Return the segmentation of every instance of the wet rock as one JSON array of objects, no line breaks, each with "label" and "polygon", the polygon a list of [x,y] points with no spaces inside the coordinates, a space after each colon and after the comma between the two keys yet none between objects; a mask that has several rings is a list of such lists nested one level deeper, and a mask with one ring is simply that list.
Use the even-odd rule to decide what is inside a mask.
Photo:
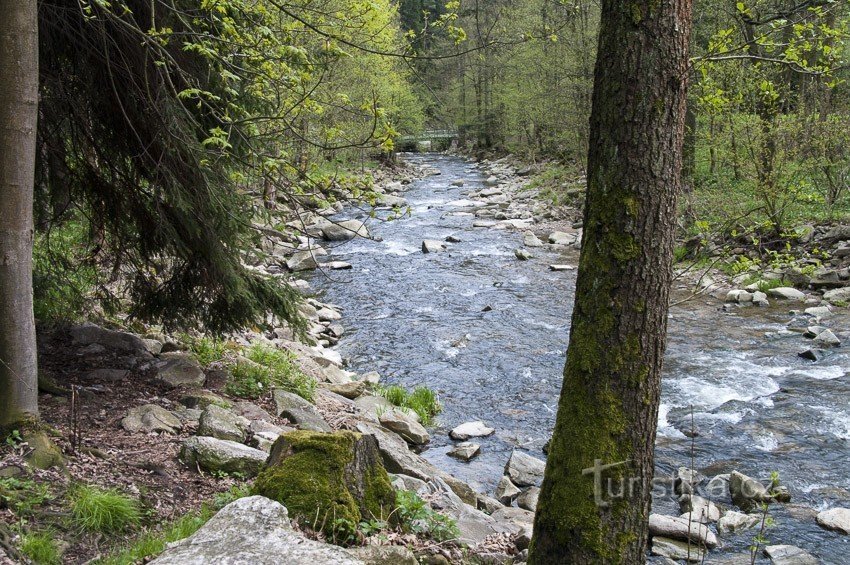
[{"label": "wet rock", "polygon": [[502,476],[495,490],[495,496],[500,502],[506,506],[510,506],[522,491],[506,476]]},{"label": "wet rock", "polygon": [[825,292],[823,298],[827,301],[834,304],[837,303],[843,303],[850,302],[850,287],[841,288],[830,290]]},{"label": "wet rock", "polygon": [[238,473],[246,477],[253,477],[257,475],[265,463],[267,456],[264,451],[246,446],[240,443],[232,441],[203,436],[193,436],[183,442],[179,456],[180,460],[190,468],[199,467],[203,470],[210,472],[220,472],[234,474]]},{"label": "wet rock", "polygon": [[379,415],[379,423],[391,431],[395,432],[408,442],[415,445],[424,445],[430,441],[430,437],[426,429],[415,420],[405,413],[398,409],[393,409]]},{"label": "wet rock", "polygon": [[812,339],[816,338],[821,332],[828,330],[828,328],[821,326],[808,326],[803,334],[803,336],[807,338]]},{"label": "wet rock", "polygon": [[370,236],[367,226],[362,222],[358,220],[347,220],[335,223],[329,223],[323,226],[321,230],[322,236],[325,240],[337,242],[342,241],[347,241],[359,237],[369,238]]},{"label": "wet rock", "polygon": [[725,301],[729,303],[749,303],[753,302],[753,294],[745,290],[739,290],[732,290],[728,292]]},{"label": "wet rock", "polygon": [[447,246],[443,242],[436,240],[423,240],[421,247],[422,251],[424,254],[441,252],[446,250]]},{"label": "wet rock", "polygon": [[821,332],[813,339],[815,344],[822,347],[839,347],[841,342],[839,338],[830,330],[827,329]]},{"label": "wet rock", "polygon": [[806,295],[802,292],[792,287],[776,287],[778,288],[769,289],[766,293],[770,296],[781,299],[798,301],[802,301],[806,299]]},{"label": "wet rock", "polygon": [[367,565],[419,565],[414,553],[406,547],[389,545],[382,546],[376,545],[367,545],[369,546],[351,548],[346,550],[356,558],[361,560]]},{"label": "wet rock", "polygon": [[666,537],[678,540],[687,540],[710,549],[716,547],[718,542],[715,534],[704,524],[694,521],[689,522],[686,518],[668,516],[657,514],[651,514],[649,518],[649,531],[652,536],[659,536]]},{"label": "wet rock", "polygon": [[161,356],[162,361],[157,368],[157,379],[171,388],[186,387],[202,387],[206,380],[205,373],[198,363],[189,354],[181,352],[166,353]]},{"label": "wet rock", "polygon": [[523,240],[523,244],[528,247],[542,247],[543,243],[533,232],[529,231],[524,234]]},{"label": "wet rock", "polygon": [[534,257],[531,253],[523,249],[515,249],[514,254],[518,260],[525,261],[530,259]]},{"label": "wet rock", "polygon": [[578,236],[574,233],[569,233],[557,231],[551,233],[548,237],[548,241],[550,244],[561,245],[570,245],[576,242]]},{"label": "wet rock", "polygon": [[710,523],[720,520],[720,510],[712,501],[696,495],[684,495],[679,499],[680,511],[689,515],[691,519],[704,523]]},{"label": "wet rock", "polygon": [[844,508],[834,508],[819,513],[816,518],[817,523],[824,528],[842,533],[846,535],[850,535],[850,509]]},{"label": "wet rock", "polygon": [[755,514],[751,515],[731,510],[728,510],[720,519],[717,526],[720,533],[726,533],[739,532],[753,527],[757,525],[761,522],[761,516]]},{"label": "wet rock", "polygon": [[507,463],[505,469],[505,474],[510,478],[512,482],[518,486],[539,486],[542,481],[545,468],[545,462],[526,453],[515,449]]},{"label": "wet rock", "polygon": [[301,251],[294,254],[286,263],[288,269],[293,272],[298,272],[312,270],[316,269],[318,266],[314,252],[309,250],[307,251]]},{"label": "wet rock", "polygon": [[518,507],[532,512],[536,511],[540,490],[538,487],[530,487],[522,492],[517,498],[517,503]]},{"label": "wet rock", "polygon": [[70,328],[70,334],[74,343],[78,345],[87,345],[96,344],[115,351],[132,354],[147,351],[147,347],[142,339],[135,335],[128,333],[110,330],[101,327],[91,323],[88,323]]},{"label": "wet rock", "polygon": [[469,461],[475,457],[480,453],[481,448],[479,444],[468,442],[464,442],[459,444],[458,444],[448,451],[447,455],[463,461]]},{"label": "wet rock", "polygon": [[570,271],[575,270],[576,266],[561,264],[553,264],[549,266],[549,270],[557,272]]},{"label": "wet rock", "polygon": [[152,564],[161,565],[199,565],[209,563],[219,563],[265,565],[277,565],[281,563],[332,563],[340,565],[363,565],[363,561],[337,546],[321,543],[307,538],[291,528],[287,509],[279,503],[261,496],[252,496],[239,499],[226,506],[195,533],[186,539],[169,546]]},{"label": "wet rock", "polygon": [[164,408],[157,405],[149,404],[130,409],[121,422],[122,427],[127,431],[131,433],[142,433],[163,432],[169,434],[175,434],[182,428],[182,424],[180,420],[176,415]]},{"label": "wet rock", "polygon": [[388,400],[380,396],[367,395],[358,397],[354,401],[356,407],[360,412],[363,415],[373,422],[378,422],[378,415],[395,408]]},{"label": "wet rock", "polygon": [[673,539],[661,536],[656,536],[652,538],[651,555],[666,557],[675,561],[701,562],[705,554],[705,550],[694,544],[688,544],[687,542]]},{"label": "wet rock", "polygon": [[462,240],[458,237],[453,235],[450,235],[445,238],[445,242],[452,243],[461,243]]},{"label": "wet rock", "polygon": [[352,381],[348,383],[338,384],[331,383],[323,385],[323,388],[344,397],[352,400],[362,396],[366,389],[366,383],[362,381]]},{"label": "wet rock", "polygon": [[790,545],[771,545],[764,548],[764,554],[769,557],[773,565],[816,565],[821,562],[809,553],[798,547]]},{"label": "wet rock", "polygon": [[824,359],[829,356],[829,351],[822,349],[817,348],[813,348],[802,352],[798,354],[798,356],[815,362],[820,361]]},{"label": "wet rock", "polygon": [[730,476],[729,488],[733,504],[734,504],[746,512],[756,508],[759,504],[772,501],[771,497],[767,489],[762,483],[755,479],[733,470]]},{"label": "wet rock", "polygon": [[245,442],[250,424],[248,420],[214,404],[211,404],[204,409],[199,420],[199,424],[197,435],[202,436],[207,436],[225,440],[229,440],[237,442]]},{"label": "wet rock", "polygon": [[465,441],[474,437],[485,437],[493,434],[495,430],[492,428],[488,427],[481,421],[473,421],[461,424],[450,431],[449,436],[453,439],[461,441]]}]

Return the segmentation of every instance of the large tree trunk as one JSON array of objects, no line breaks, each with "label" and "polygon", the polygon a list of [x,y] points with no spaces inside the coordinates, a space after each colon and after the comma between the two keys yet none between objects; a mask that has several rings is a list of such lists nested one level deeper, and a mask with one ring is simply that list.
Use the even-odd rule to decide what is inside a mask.
[{"label": "large tree trunk", "polygon": [[37,396],[36,340],[33,312],[32,288],[33,199],[38,91],[38,40],[36,0],[0,0],[0,115],[0,429],[38,415]]},{"label": "large tree trunk", "polygon": [[603,0],[590,129],[587,197],[584,215],[584,233],[564,380],[535,523],[529,563],[638,563],[645,562],[662,362],[665,344],[677,197],[680,190],[692,0],[633,1]]}]

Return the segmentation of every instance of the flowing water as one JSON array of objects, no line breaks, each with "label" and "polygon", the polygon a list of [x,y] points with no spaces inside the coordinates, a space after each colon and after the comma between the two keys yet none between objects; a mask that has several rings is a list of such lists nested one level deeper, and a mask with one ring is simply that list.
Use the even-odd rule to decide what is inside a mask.
[{"label": "flowing water", "polygon": [[[574,293],[575,271],[553,272],[547,266],[553,263],[577,264],[577,255],[538,248],[530,261],[518,261],[512,252],[523,245],[521,232],[473,227],[467,194],[483,187],[483,178],[475,165],[455,157],[425,154],[408,158],[438,168],[442,174],[415,182],[404,195],[412,207],[412,216],[390,222],[370,221],[370,230],[383,241],[354,240],[330,250],[331,259],[352,262],[354,270],[316,276],[313,284],[324,291],[324,299],[344,307],[346,334],[337,347],[353,372],[377,370],[386,382],[413,387],[423,383],[438,392],[444,407],[424,457],[491,495],[512,449],[520,447],[543,459],[542,447],[552,430],[564,362]],[[701,298],[671,308],[657,447],[657,476],[669,476],[677,467],[693,465],[708,476],[737,470],[766,480],[775,471],[792,492],[792,504],[770,506],[776,525],[766,533],[771,543],[799,545],[830,563],[847,563],[850,538],[818,528],[813,514],[830,506],[850,506],[850,354],[842,347],[825,360],[813,364],[796,356],[808,345],[800,334],[784,331],[791,318],[788,304],[775,303],[771,308],[721,312],[719,301]],[[479,419],[498,430],[495,435],[481,440],[482,454],[468,464],[446,456],[451,444],[446,432],[462,422]],[[723,537],[723,553],[745,552],[756,532]],[[422,254],[422,239],[443,240],[451,234],[462,240],[443,253]],[[846,341],[849,316],[838,314],[824,322]],[[673,497],[660,495],[653,501],[655,512],[678,513]],[[466,185],[457,188],[451,182],[463,179]]]}]

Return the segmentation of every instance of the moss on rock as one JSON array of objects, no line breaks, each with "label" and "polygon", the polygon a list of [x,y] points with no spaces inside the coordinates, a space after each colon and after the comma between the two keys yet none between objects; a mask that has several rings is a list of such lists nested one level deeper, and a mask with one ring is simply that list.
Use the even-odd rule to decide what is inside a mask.
[{"label": "moss on rock", "polygon": [[381,462],[376,440],[372,437],[350,432],[324,433],[305,431],[296,431],[281,436],[272,448],[267,467],[255,481],[253,492],[283,503],[292,515],[305,525],[331,533],[340,519],[353,524],[370,519],[390,519],[393,515],[395,496],[388,476]]}]

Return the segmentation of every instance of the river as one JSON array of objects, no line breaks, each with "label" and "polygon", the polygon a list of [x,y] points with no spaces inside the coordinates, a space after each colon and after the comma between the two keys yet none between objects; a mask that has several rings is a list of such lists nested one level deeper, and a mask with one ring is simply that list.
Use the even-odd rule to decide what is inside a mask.
[{"label": "river", "polygon": [[[337,348],[354,372],[377,370],[385,382],[413,387],[422,384],[438,391],[443,407],[424,457],[491,495],[512,449],[520,446],[539,458],[554,422],[574,295],[575,271],[552,272],[549,263],[578,264],[574,252],[563,254],[548,248],[533,248],[534,259],[518,262],[513,251],[523,246],[521,232],[471,227],[474,219],[462,200],[483,186],[483,177],[475,165],[457,157],[423,153],[407,157],[438,168],[442,174],[417,181],[403,194],[412,207],[412,215],[393,221],[370,220],[370,229],[381,241],[357,239],[329,250],[331,259],[350,262],[353,270],[315,276],[313,282],[327,300],[344,308],[346,333]],[[775,525],[766,535],[770,542],[801,546],[828,563],[847,563],[850,538],[817,527],[813,514],[830,506],[850,506],[850,376],[850,356],[844,347],[816,365],[797,356],[808,344],[800,334],[785,331],[793,305],[773,302],[771,308],[722,312],[720,300],[702,297],[671,308],[656,456],[658,475],[669,476],[677,467],[693,465],[710,476],[735,470],[765,479],[775,471],[792,493],[792,504],[770,506]],[[452,443],[446,432],[462,422],[479,419],[498,430],[495,435],[481,440],[482,454],[468,464],[445,456]],[[711,555],[745,552],[756,532],[721,537],[725,546]],[[444,240],[450,234],[461,240],[444,253],[422,254],[423,239]],[[824,322],[846,342],[849,315],[839,313]],[[679,513],[671,496],[658,496],[653,502],[654,512]],[[692,412],[696,437],[689,440]],[[451,186],[456,180],[465,180],[463,187]]]}]

